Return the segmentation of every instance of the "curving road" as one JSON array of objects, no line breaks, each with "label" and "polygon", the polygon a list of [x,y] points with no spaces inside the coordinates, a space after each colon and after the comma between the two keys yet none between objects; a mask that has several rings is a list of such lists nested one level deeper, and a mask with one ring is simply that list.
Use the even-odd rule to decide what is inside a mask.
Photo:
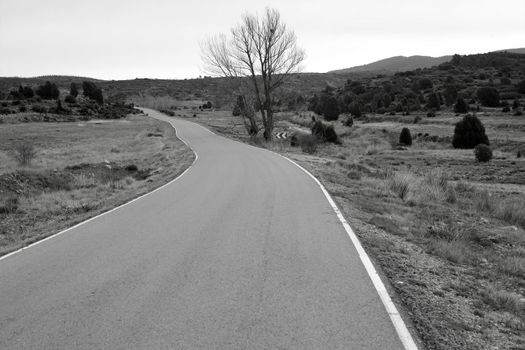
[{"label": "curving road", "polygon": [[171,122],[198,155],[198,160],[183,176],[158,191],[0,261],[0,349],[403,349],[402,345],[391,321],[347,234],[317,184],[300,169],[278,155],[220,137],[191,122],[169,118],[149,110],[149,115]]}]

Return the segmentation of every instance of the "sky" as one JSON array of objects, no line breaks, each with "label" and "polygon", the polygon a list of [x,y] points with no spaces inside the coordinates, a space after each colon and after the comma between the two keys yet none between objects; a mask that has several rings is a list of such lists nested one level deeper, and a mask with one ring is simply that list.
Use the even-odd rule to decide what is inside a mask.
[{"label": "sky", "polygon": [[503,49],[525,47],[525,0],[359,0],[328,0],[316,1],[300,0],[260,1],[232,0],[211,1],[193,0],[82,0],[0,0],[0,76],[14,76],[69,75],[109,79],[159,78],[174,79],[193,78],[205,74],[201,60],[199,43],[209,36],[219,33],[227,33],[238,23],[244,13],[262,13],[267,6],[279,10],[282,19],[297,35],[299,45],[306,51],[303,72],[323,72],[365,64],[392,56],[428,55],[433,56],[480,53]]}]

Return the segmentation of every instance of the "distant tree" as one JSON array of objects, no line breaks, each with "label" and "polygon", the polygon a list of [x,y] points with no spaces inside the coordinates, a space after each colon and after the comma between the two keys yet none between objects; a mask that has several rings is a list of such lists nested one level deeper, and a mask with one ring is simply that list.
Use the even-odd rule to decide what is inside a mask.
[{"label": "distant tree", "polygon": [[82,84],[83,92],[84,96],[88,97],[90,99],[94,100],[99,104],[103,104],[103,97],[102,90],[96,86],[93,82],[85,81]]},{"label": "distant tree", "polygon": [[76,103],[76,98],[72,95],[67,95],[64,100],[67,103],[72,104]]},{"label": "distant tree", "polygon": [[421,78],[418,83],[420,91],[421,90],[427,90],[432,88],[433,87],[433,83],[432,82],[429,78]]},{"label": "distant tree", "polygon": [[458,94],[457,90],[455,85],[450,84],[446,84],[444,89],[443,92],[444,97],[446,106],[451,106],[457,100]]},{"label": "distant tree", "polygon": [[210,39],[201,46],[203,59],[208,71],[214,75],[218,75],[230,77],[247,77],[252,85],[252,93],[256,101],[256,105],[261,107],[260,112],[264,128],[264,136],[265,140],[271,140],[274,126],[274,116],[275,92],[286,80],[291,74],[300,70],[300,66],[305,56],[304,51],[298,47],[295,33],[287,28],[281,20],[280,15],[277,10],[267,8],[262,16],[247,14],[243,16],[241,24],[231,30],[232,38],[228,40],[225,35],[219,35]]},{"label": "distant tree", "polygon": [[499,93],[495,88],[489,87],[482,87],[477,90],[477,96],[480,102],[483,106],[490,107],[498,107],[500,103],[500,98]]},{"label": "distant tree", "polygon": [[460,55],[456,54],[454,54],[450,62],[451,64],[455,66],[459,66],[460,65],[462,61],[462,57]]},{"label": "distant tree", "polygon": [[411,134],[409,129],[405,127],[406,128],[403,128],[400,134],[399,141],[399,143],[404,145],[411,146],[412,144],[412,139]]},{"label": "distant tree", "polygon": [[525,80],[523,80],[519,82],[516,86],[518,92],[522,94],[525,94]]},{"label": "distant tree", "polygon": [[44,85],[42,85],[38,86],[35,93],[43,99],[58,99],[60,94],[58,88],[55,84],[48,81],[46,81]]},{"label": "distant tree", "polygon": [[457,113],[463,114],[468,112],[468,106],[464,99],[460,97],[459,96],[454,106],[454,112]]},{"label": "distant tree", "polygon": [[479,144],[483,144],[490,145],[488,138],[485,132],[485,129],[482,123],[476,116],[466,115],[462,120],[456,123],[453,136],[452,143],[454,148],[469,149],[473,148]]},{"label": "distant tree", "polygon": [[333,95],[324,93],[321,97],[322,112],[320,113],[324,116],[325,120],[330,121],[337,120],[339,116],[340,112],[339,108],[338,101]]},{"label": "distant tree", "polygon": [[426,104],[427,109],[432,109],[439,110],[440,108],[440,101],[439,96],[435,93],[431,93],[428,97],[427,106]]},{"label": "distant tree", "polygon": [[72,82],[71,81],[70,88],[70,95],[76,98],[78,95],[78,89],[76,83]]},{"label": "distant tree", "polygon": [[362,114],[362,111],[360,106],[359,103],[355,102],[349,106],[349,111],[353,117],[357,119],[361,118]]}]

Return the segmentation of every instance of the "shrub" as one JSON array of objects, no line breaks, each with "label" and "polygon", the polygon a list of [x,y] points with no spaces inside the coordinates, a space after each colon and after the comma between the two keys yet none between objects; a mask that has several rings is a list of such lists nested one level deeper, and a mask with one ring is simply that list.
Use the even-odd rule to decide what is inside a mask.
[{"label": "shrub", "polygon": [[506,113],[510,112],[510,110],[509,106],[504,106],[502,110],[502,112]]},{"label": "shrub", "polygon": [[19,206],[19,198],[15,196],[12,196],[8,197],[4,197],[0,199],[0,214],[9,214],[13,213],[17,211]]},{"label": "shrub", "polygon": [[468,106],[467,104],[463,98],[459,97],[456,102],[454,106],[454,112],[463,114],[468,112]]},{"label": "shrub", "polygon": [[349,111],[353,117],[357,118],[357,119],[361,118],[362,114],[361,108],[359,104],[357,103],[352,103],[349,107]]},{"label": "shrub", "polygon": [[419,80],[418,85],[418,86],[420,90],[424,90],[431,89],[433,86],[433,84],[431,80],[427,78],[423,78]]},{"label": "shrub", "polygon": [[[415,116],[413,122],[413,124],[416,124],[420,122],[422,118],[419,116]],[[428,117],[428,114],[427,115]]]},{"label": "shrub", "polygon": [[511,84],[511,80],[510,79],[506,77],[502,77],[501,79],[500,77],[500,84],[503,85],[509,85]]},{"label": "shrub", "polygon": [[344,124],[344,125],[348,127],[352,127],[354,123],[353,118],[352,116],[348,116],[345,121]]},{"label": "shrub", "polygon": [[525,94],[525,80],[523,80],[519,82],[516,86],[518,92],[522,94]]},{"label": "shrub", "polygon": [[407,197],[410,191],[410,186],[414,179],[408,174],[394,173],[389,176],[388,183],[388,188],[402,200],[404,201]]},{"label": "shrub", "polygon": [[39,113],[47,113],[47,108],[44,106],[36,104],[33,104],[31,108],[34,112]]},{"label": "shrub", "polygon": [[70,104],[74,104],[76,103],[76,99],[75,96],[74,96],[70,94],[71,95],[67,95],[64,100],[65,102]]},{"label": "shrub", "polygon": [[0,115],[7,115],[12,113],[12,111],[8,108],[5,107],[1,107],[0,110]]},{"label": "shrub", "polygon": [[99,104],[103,104],[103,100],[102,90],[96,86],[93,82],[85,81],[82,84],[83,90],[83,94],[90,99],[94,100]]},{"label": "shrub", "polygon": [[434,110],[430,110],[432,111],[427,112],[427,116],[428,118],[432,118],[436,116],[436,114]]},{"label": "shrub", "polygon": [[324,116],[325,120],[330,121],[337,120],[339,116],[340,112],[338,102],[336,98],[334,96],[326,94],[322,94],[320,101],[321,107],[321,114]]},{"label": "shrub", "polygon": [[456,123],[453,136],[452,143],[454,148],[469,149],[473,148],[479,144],[483,144],[490,145],[488,138],[485,132],[485,128],[481,122],[476,116],[466,115],[462,120]]},{"label": "shrub", "polygon": [[19,108],[19,112],[25,112],[27,111],[27,107],[25,105],[21,105]]},{"label": "shrub", "polygon": [[72,82],[70,86],[70,91],[69,95],[75,98],[78,96],[78,89],[76,83]]},{"label": "shrub", "polygon": [[399,143],[402,144],[409,146],[413,145],[412,144],[412,139],[411,134],[409,129],[405,127],[402,130],[399,137]]},{"label": "shrub", "polygon": [[14,150],[14,157],[17,162],[22,166],[29,166],[36,155],[36,151],[33,143],[29,142],[18,142],[14,147],[13,152]]},{"label": "shrub", "polygon": [[428,101],[426,106],[428,109],[432,109],[439,110],[440,108],[440,101],[439,96],[435,93],[431,93],[428,98]]},{"label": "shrub", "polygon": [[338,137],[333,126],[325,124],[320,121],[316,121],[313,125],[311,129],[312,135],[318,138],[319,141],[325,142],[338,143],[340,142]]},{"label": "shrub", "polygon": [[44,85],[37,86],[36,93],[39,96],[43,99],[57,99],[59,96],[59,92],[58,88],[55,84],[48,81],[46,81]]},{"label": "shrub", "polygon": [[317,149],[318,139],[314,135],[310,135],[301,133],[296,133],[291,136],[290,141],[291,146],[295,147],[296,146],[300,146],[303,152],[308,153],[314,153]]},{"label": "shrub", "polygon": [[500,102],[500,98],[499,93],[495,88],[489,87],[482,87],[477,90],[477,96],[480,102],[483,106],[490,107],[498,107]]},{"label": "shrub", "polygon": [[487,162],[491,160],[492,158],[492,151],[490,147],[485,144],[478,144],[474,149],[474,153],[477,161],[480,162]]},{"label": "shrub", "polygon": [[21,93],[22,93],[25,98],[32,98],[34,96],[34,92],[32,88],[28,86],[27,86],[22,87],[21,85],[19,89]]}]

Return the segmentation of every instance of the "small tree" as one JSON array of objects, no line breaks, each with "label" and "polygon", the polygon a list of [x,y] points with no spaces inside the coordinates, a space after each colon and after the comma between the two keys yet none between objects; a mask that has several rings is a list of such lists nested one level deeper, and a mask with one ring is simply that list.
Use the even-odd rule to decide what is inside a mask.
[{"label": "small tree", "polygon": [[477,96],[480,102],[483,106],[490,107],[498,107],[500,103],[500,98],[499,93],[495,88],[489,87],[482,87],[477,90]]},{"label": "small tree", "polygon": [[456,102],[454,106],[454,112],[457,113],[463,114],[468,112],[468,106],[464,99],[460,97],[459,97]]},{"label": "small tree", "polygon": [[411,146],[412,144],[412,139],[411,134],[409,129],[405,127],[402,130],[399,137],[399,143],[407,146]]},{"label": "small tree", "polygon": [[475,157],[478,162],[487,162],[491,160],[493,155],[491,149],[488,145],[484,144],[478,144],[474,149],[474,151]]},{"label": "small tree", "polygon": [[70,92],[69,96],[70,95],[76,98],[78,95],[78,89],[76,83],[72,82],[70,85]]},{"label": "small tree", "polygon": [[525,94],[525,80],[523,80],[519,82],[516,86],[518,92],[522,94]]},{"label": "small tree", "polygon": [[56,84],[46,81],[44,85],[42,85],[38,86],[35,93],[43,99],[58,99],[60,93]]},{"label": "small tree", "polygon": [[337,99],[334,96],[326,94],[323,94],[321,98],[322,110],[322,115],[324,116],[325,120],[330,121],[337,120],[339,116],[340,112]]},{"label": "small tree", "polygon": [[440,108],[440,101],[439,96],[435,93],[431,93],[428,98],[427,107],[427,109],[432,109],[439,110]]},{"label": "small tree", "polygon": [[453,136],[452,143],[454,148],[469,149],[473,148],[479,144],[483,144],[490,145],[488,138],[485,132],[485,128],[481,122],[476,116],[466,115],[462,120],[456,123]]},{"label": "small tree", "polygon": [[102,90],[96,86],[93,82],[85,81],[82,84],[83,92],[84,96],[96,101],[99,104],[103,104],[103,97]]}]

